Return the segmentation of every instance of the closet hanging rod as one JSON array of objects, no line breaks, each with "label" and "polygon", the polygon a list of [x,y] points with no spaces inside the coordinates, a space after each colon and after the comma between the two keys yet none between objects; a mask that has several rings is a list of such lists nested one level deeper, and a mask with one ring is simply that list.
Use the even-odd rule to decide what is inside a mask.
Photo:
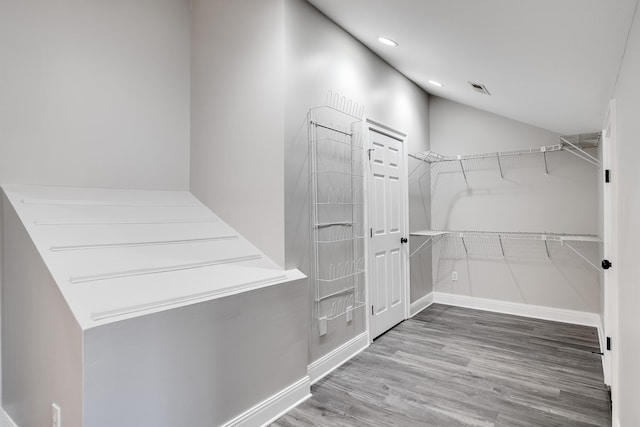
[{"label": "closet hanging rod", "polygon": [[319,123],[319,122],[311,120],[310,123],[315,126],[318,127],[333,131],[350,137],[354,135],[353,134],[328,126]]}]

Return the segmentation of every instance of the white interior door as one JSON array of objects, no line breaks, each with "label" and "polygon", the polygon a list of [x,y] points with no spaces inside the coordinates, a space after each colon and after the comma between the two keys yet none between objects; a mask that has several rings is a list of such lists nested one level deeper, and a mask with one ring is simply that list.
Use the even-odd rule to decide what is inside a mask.
[{"label": "white interior door", "polygon": [[[604,373],[605,381],[611,388],[613,403],[617,395],[617,359],[619,342],[617,338],[618,322],[617,316],[618,308],[617,251],[617,204],[616,155],[615,101],[611,101],[607,118],[602,134],[603,172],[605,182],[603,186],[603,211],[604,225],[603,229],[604,259],[611,261],[612,267],[604,271],[604,335],[612,340],[610,350],[604,349]],[[608,183],[606,178],[607,170],[609,176]]]},{"label": "white interior door", "polygon": [[404,144],[401,136],[395,136],[374,126],[368,126],[369,156],[369,184],[368,188],[370,237],[369,250],[369,283],[371,311],[370,334],[372,339],[383,333],[405,319],[407,289],[406,244],[400,240],[406,238],[407,223],[406,178],[404,156]]}]

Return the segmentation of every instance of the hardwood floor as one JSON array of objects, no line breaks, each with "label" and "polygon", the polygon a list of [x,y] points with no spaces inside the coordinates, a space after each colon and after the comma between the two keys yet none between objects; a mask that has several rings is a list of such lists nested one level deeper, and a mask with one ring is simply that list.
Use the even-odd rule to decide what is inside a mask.
[{"label": "hardwood floor", "polygon": [[597,329],[586,327],[434,304],[411,319],[404,322],[377,339],[369,348],[312,387],[313,397],[272,424],[273,427],[342,426],[447,426],[611,426],[608,391],[604,385],[600,356],[590,352],[598,350]]}]

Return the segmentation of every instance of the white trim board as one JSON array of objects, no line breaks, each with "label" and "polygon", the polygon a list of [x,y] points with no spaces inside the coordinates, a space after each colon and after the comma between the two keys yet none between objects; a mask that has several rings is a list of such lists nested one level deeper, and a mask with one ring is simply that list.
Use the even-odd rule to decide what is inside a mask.
[{"label": "white trim board", "polygon": [[332,372],[364,350],[369,346],[369,339],[368,332],[365,331],[351,340],[345,343],[319,359],[315,361],[308,366],[308,374],[312,385]]},{"label": "white trim board", "polygon": [[277,393],[223,425],[222,427],[234,427],[267,426],[286,413],[311,397],[309,376],[305,376],[300,380]]},{"label": "white trim board", "polygon": [[3,408],[0,412],[0,427],[18,427],[18,426],[7,413]]},{"label": "white trim board", "polygon": [[410,304],[410,317],[414,316],[434,303],[434,292],[431,292],[415,301]]},{"label": "white trim board", "polygon": [[463,307],[481,310],[521,316],[540,319],[594,327],[598,328],[600,324],[600,315],[596,313],[578,311],[534,305],[503,301],[460,295],[438,292],[434,292],[434,303]]},{"label": "white trim board", "polygon": [[[597,331],[598,335],[600,352],[606,352],[606,336],[604,328],[603,316],[598,315],[598,320]],[[604,373],[606,369],[605,357],[601,357],[603,372]],[[610,384],[607,384],[605,380],[606,385],[610,386]]]}]

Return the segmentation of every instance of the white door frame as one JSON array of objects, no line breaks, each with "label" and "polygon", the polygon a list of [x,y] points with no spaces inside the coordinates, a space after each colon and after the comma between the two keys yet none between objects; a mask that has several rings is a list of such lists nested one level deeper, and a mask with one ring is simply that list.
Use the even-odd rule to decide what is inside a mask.
[{"label": "white door frame", "polygon": [[[402,191],[402,202],[405,208],[404,211],[407,239],[409,232],[408,173],[408,158],[407,154],[408,142],[408,135],[405,133],[387,126],[378,121],[365,117],[364,123],[365,125],[366,149],[364,154],[367,158],[366,163],[369,167],[368,156],[368,150],[372,148],[369,133],[370,129],[383,134],[387,135],[400,141],[403,147],[403,155],[402,157],[404,185]],[[370,253],[369,238],[365,239],[366,291],[366,326],[369,344],[373,342],[371,331],[371,283],[370,276],[371,272],[370,263]],[[402,255],[404,259],[403,263],[405,270],[403,281],[405,305],[404,320],[410,318],[410,264],[409,255],[410,241],[402,247]],[[366,226],[365,230],[370,228],[369,219],[369,177],[370,169],[367,169],[367,176],[365,180],[365,222]]]},{"label": "white door frame", "polygon": [[605,383],[610,386],[613,406],[612,410],[613,420],[617,419],[618,406],[617,402],[618,394],[618,357],[619,353],[618,316],[618,255],[617,251],[618,237],[618,195],[617,172],[616,101],[611,99],[602,134],[602,179],[604,179],[605,170],[610,170],[610,183],[603,183],[603,219],[604,223],[603,248],[604,258],[612,261],[612,267],[604,272],[604,337],[606,343],[606,337],[612,337],[611,351],[602,348],[604,355],[603,363]]}]

